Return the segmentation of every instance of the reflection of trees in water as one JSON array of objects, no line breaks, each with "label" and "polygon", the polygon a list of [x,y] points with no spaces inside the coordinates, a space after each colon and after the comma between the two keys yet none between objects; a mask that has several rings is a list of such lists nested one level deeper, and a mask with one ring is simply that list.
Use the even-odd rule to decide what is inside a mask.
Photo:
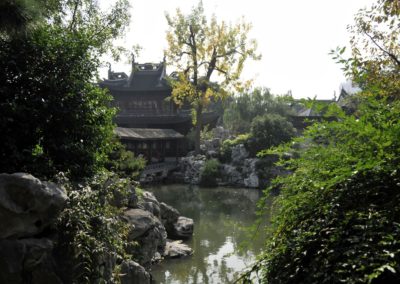
[{"label": "reflection of trees in water", "polygon": [[[230,283],[236,271],[226,263],[226,256],[218,254],[224,245],[229,241],[233,244],[234,255],[244,260],[251,259],[255,253],[255,249],[259,249],[263,243],[253,243],[254,247],[250,247],[249,250],[239,251],[239,244],[249,237],[240,228],[251,225],[255,219],[256,202],[261,195],[259,190],[224,188],[201,188],[196,186],[178,185],[168,185],[149,188],[156,196],[159,201],[172,205],[179,210],[181,214],[194,219],[195,223],[194,237],[186,242],[194,249],[194,255],[188,258],[166,261],[153,268],[154,274],[161,283]],[[211,261],[211,257],[218,255],[219,259]],[[165,271],[169,271],[172,275],[165,276]]]}]

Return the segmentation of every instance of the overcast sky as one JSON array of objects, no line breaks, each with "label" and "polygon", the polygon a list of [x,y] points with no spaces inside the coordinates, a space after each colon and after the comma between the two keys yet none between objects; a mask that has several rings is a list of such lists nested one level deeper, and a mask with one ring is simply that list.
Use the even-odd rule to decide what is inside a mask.
[{"label": "overcast sky", "polygon": [[[273,94],[283,94],[290,90],[295,98],[316,96],[321,99],[333,98],[334,91],[339,92],[340,84],[345,81],[339,66],[330,58],[329,51],[339,46],[348,45],[349,37],[345,26],[353,23],[354,14],[361,8],[370,6],[373,0],[337,0],[333,1],[323,0],[288,0],[284,1],[274,0],[203,0],[206,14],[215,14],[219,20],[234,22],[243,16],[247,22],[252,23],[253,27],[251,37],[257,39],[259,51],[262,55],[262,60],[247,64],[243,74],[244,79],[255,78],[254,85],[270,88]],[[189,12],[192,6],[197,5],[198,0],[137,0],[132,2],[132,21],[128,32],[122,44],[128,48],[138,44],[143,48],[137,61],[141,63],[162,61],[163,51],[166,47],[165,33],[168,27],[165,18],[165,12],[173,14],[178,7],[185,12]],[[130,72],[130,64],[114,63],[113,70],[118,71]],[[105,77],[104,70],[100,74]],[[167,70],[168,74],[174,70]]]}]

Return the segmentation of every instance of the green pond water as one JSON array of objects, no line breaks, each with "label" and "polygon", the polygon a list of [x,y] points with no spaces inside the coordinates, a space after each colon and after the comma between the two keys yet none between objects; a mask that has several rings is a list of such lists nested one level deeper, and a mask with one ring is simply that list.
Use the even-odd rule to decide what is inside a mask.
[{"label": "green pond water", "polygon": [[[264,242],[259,238],[254,238],[241,228],[252,225],[256,218],[255,214],[256,204],[262,193],[258,190],[241,188],[204,188],[196,186],[180,185],[161,185],[145,189],[154,193],[158,200],[171,205],[179,210],[182,215],[194,219],[194,236],[185,242],[194,250],[194,254],[187,258],[166,260],[152,267],[151,273],[156,283],[170,283],[183,284],[196,283],[200,284],[217,283],[230,283],[236,279],[245,268],[251,266]],[[242,249],[242,245],[246,239],[251,244]]]}]

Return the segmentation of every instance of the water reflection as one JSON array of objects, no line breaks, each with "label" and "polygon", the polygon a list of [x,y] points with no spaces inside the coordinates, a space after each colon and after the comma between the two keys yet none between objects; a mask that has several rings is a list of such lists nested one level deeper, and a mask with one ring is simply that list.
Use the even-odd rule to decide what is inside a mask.
[{"label": "water reflection", "polygon": [[189,258],[168,260],[152,267],[152,274],[157,283],[206,283],[231,283],[243,269],[251,265],[260,249],[263,241],[258,239],[252,241],[252,245],[245,250],[240,250],[241,243],[249,237],[241,228],[253,224],[255,217],[256,202],[262,196],[259,190],[236,188],[205,188],[183,185],[166,185],[147,189],[153,192],[159,200],[169,204],[178,209],[182,215],[195,219],[194,237],[186,242],[194,249],[194,255]]}]

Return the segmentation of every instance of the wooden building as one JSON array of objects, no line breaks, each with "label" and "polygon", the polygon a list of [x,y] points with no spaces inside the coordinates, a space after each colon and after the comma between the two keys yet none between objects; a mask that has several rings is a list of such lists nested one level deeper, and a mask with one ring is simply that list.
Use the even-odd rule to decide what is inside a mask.
[{"label": "wooden building", "polygon": [[[172,90],[167,81],[166,68],[165,61],[158,63],[148,63],[140,64],[132,60],[132,71],[129,76],[122,72],[113,72],[110,67],[108,74],[108,78],[99,83],[100,87],[108,89],[114,98],[113,105],[119,109],[115,119],[117,126],[116,132],[128,149],[133,151],[137,155],[141,154],[147,158],[148,162],[154,162],[185,155],[188,150],[185,142],[184,137],[192,127],[191,109],[188,107],[179,108],[169,99]],[[218,115],[212,112],[205,112],[203,118],[204,124],[212,124],[217,122]]]}]

